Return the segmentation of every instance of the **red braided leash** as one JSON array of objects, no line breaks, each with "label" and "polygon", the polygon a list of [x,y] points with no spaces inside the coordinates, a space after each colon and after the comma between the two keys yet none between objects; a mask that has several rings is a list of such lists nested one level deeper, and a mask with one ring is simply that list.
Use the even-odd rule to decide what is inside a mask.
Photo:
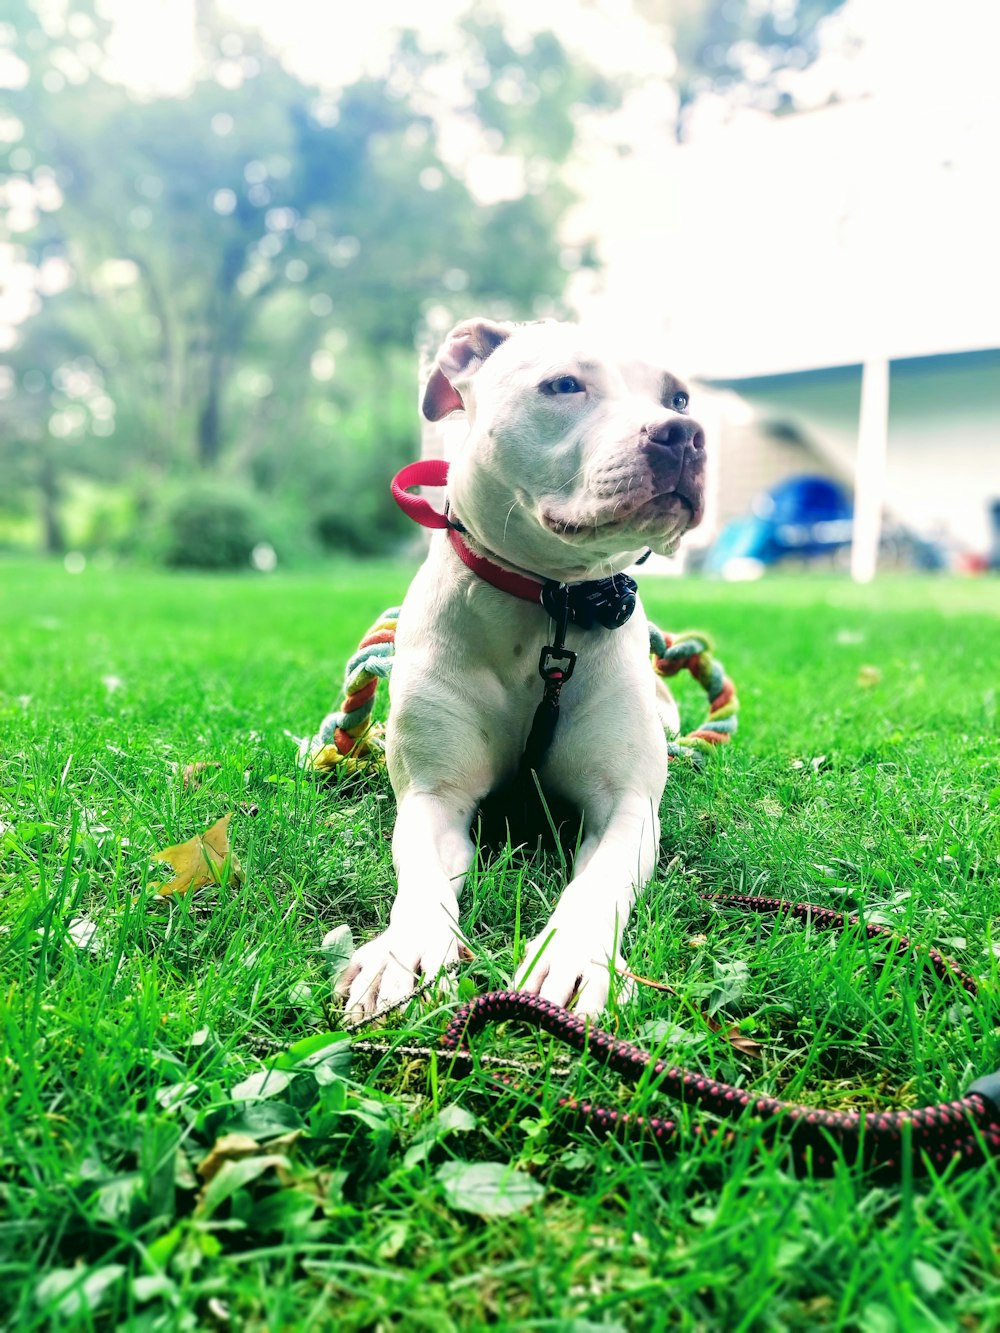
[{"label": "red braided leash", "polygon": [[[631,1084],[642,1078],[646,1085],[722,1119],[736,1119],[746,1111],[769,1126],[768,1139],[784,1134],[796,1169],[818,1175],[830,1175],[838,1158],[874,1169],[891,1178],[900,1178],[908,1165],[914,1172],[956,1164],[960,1168],[975,1166],[1000,1152],[1000,1073],[977,1080],[963,1097],[946,1103],[891,1112],[834,1112],[757,1095],[666,1063],[633,1044],[618,1039],[558,1005],[526,993],[500,991],[483,995],[459,1009],[441,1040],[444,1050],[468,1057],[467,1039],[493,1022],[514,1019],[536,1026],[597,1060]],[[936,950],[920,946],[882,926],[811,904],[736,894],[705,894],[706,899],[764,913],[794,917],[826,930],[859,925],[870,939],[886,940],[896,954],[925,958],[940,979],[960,987],[973,997],[979,992],[975,980]],[[674,1120],[633,1115],[563,1097],[557,1106],[601,1134],[639,1134],[673,1150],[682,1146],[682,1127]],[[726,1132],[722,1128],[699,1126],[693,1132],[696,1139],[714,1138]],[[520,1088],[512,1078],[498,1074],[490,1080],[499,1087]]]}]

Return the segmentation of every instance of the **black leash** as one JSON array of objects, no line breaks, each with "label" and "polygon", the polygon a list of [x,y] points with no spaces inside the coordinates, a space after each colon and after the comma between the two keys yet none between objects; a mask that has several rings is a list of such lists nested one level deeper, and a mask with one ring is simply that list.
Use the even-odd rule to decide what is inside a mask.
[{"label": "black leash", "polygon": [[537,771],[553,741],[559,718],[561,688],[572,676],[578,655],[564,645],[569,624],[585,630],[600,628],[611,630],[623,627],[635,611],[637,586],[634,580],[623,572],[607,578],[572,584],[549,581],[543,587],[541,600],[554,625],[553,640],[541,649],[538,671],[543,683],[542,699],[536,708],[518,771],[518,781],[532,782],[531,773]]},{"label": "black leash", "polygon": [[549,596],[545,606],[554,623],[553,641],[542,648],[539,659],[538,670],[543,682],[543,696],[536,708],[519,766],[518,780],[531,784],[531,773],[539,768],[544,757],[551,746],[559,719],[561,688],[572,676],[578,655],[565,647],[565,639],[570,619],[570,588],[564,584],[545,585]]}]

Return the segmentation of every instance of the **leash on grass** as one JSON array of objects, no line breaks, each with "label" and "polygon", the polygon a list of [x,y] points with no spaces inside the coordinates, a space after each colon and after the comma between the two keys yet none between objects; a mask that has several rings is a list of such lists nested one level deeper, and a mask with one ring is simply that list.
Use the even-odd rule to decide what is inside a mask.
[{"label": "leash on grass", "polygon": [[[469,1039],[492,1023],[513,1019],[541,1029],[615,1072],[626,1083],[638,1082],[726,1121],[748,1114],[765,1123],[768,1141],[780,1136],[788,1145],[796,1171],[817,1176],[831,1175],[837,1159],[860,1164],[892,1180],[933,1167],[939,1170],[953,1164],[960,1169],[976,1166],[1000,1152],[1000,1072],[977,1079],[961,1098],[924,1107],[887,1112],[835,1112],[755,1094],[656,1059],[650,1053],[591,1024],[562,1007],[524,992],[500,991],[486,994],[464,1005],[452,1019],[441,1041],[443,1052],[470,1059]],[[736,906],[750,912],[794,918],[821,929],[862,928],[869,939],[886,941],[894,954],[924,959],[940,979],[976,997],[977,982],[934,948],[924,948],[880,925],[811,904],[746,895],[717,893],[700,895],[710,902]],[[557,1101],[560,1111],[601,1135],[641,1136],[652,1139],[665,1150],[680,1151],[686,1136],[677,1120],[633,1115],[568,1097]],[[691,1136],[702,1141],[732,1133],[716,1126],[697,1126]],[[496,1074],[490,1080],[497,1089],[527,1091],[508,1075]]]},{"label": "leash on grass", "polygon": [[[1000,1154],[1000,1071],[975,1080],[961,1098],[922,1107],[883,1112],[839,1112],[759,1095],[668,1063],[632,1043],[621,1040],[565,1008],[525,992],[495,990],[464,1004],[454,1015],[440,1041],[439,1053],[448,1063],[449,1072],[465,1076],[482,1067],[494,1092],[516,1092],[541,1104],[541,1094],[515,1076],[540,1072],[531,1065],[473,1052],[469,1040],[494,1023],[516,1021],[545,1032],[616,1073],[625,1083],[639,1083],[725,1122],[747,1117],[764,1126],[763,1142],[785,1142],[797,1175],[830,1176],[838,1160],[870,1170],[880,1179],[891,1181],[936,1170],[973,1168]],[[708,893],[700,895],[706,901],[754,913],[795,919],[824,931],[860,927],[868,939],[885,942],[893,954],[926,962],[941,981],[977,997],[977,981],[936,949],[919,945],[881,925],[813,904],[740,894]],[[679,1153],[694,1144],[715,1140],[731,1145],[737,1130],[704,1123],[687,1130],[677,1119],[635,1115],[571,1096],[556,1101],[557,1115],[602,1137],[649,1141],[666,1153]],[[423,1046],[394,1047],[361,1041],[353,1046],[361,1053],[431,1059],[435,1049]],[[563,1075],[569,1071],[563,1067],[546,1071]]]}]

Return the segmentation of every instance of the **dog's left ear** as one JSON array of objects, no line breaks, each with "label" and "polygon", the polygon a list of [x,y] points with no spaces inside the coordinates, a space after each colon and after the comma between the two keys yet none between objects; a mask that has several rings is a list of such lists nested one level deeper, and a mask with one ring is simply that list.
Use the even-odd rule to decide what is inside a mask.
[{"label": "dog's left ear", "polygon": [[476,317],[456,325],[447,337],[437,355],[436,364],[425,389],[422,407],[424,416],[431,421],[437,421],[454,411],[463,409],[464,403],[454,384],[468,379],[498,346],[508,338],[513,330],[513,325],[499,323]]}]

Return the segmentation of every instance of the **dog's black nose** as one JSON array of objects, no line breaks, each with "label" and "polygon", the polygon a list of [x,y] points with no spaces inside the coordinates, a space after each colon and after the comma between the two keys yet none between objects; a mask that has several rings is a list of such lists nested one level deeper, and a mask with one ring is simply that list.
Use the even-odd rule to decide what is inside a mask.
[{"label": "dog's black nose", "polygon": [[672,416],[661,421],[647,424],[641,431],[642,444],[657,446],[664,449],[682,452],[687,444],[696,450],[703,450],[705,442],[704,434],[698,423],[692,419],[678,416]]}]

